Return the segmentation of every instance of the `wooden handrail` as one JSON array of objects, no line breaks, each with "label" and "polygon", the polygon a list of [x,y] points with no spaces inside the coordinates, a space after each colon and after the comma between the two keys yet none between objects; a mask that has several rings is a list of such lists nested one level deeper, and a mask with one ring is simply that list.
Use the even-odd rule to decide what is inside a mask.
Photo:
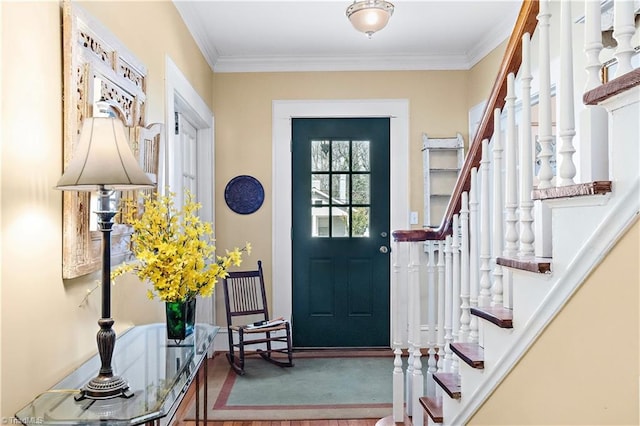
[{"label": "wooden handrail", "polygon": [[438,228],[429,228],[414,230],[397,230],[392,232],[395,241],[413,241],[442,240],[451,233],[451,226],[454,214],[460,210],[462,193],[469,190],[470,186],[472,168],[480,166],[482,140],[491,138],[494,128],[494,122],[493,115],[496,108],[502,109],[505,103],[508,75],[512,73],[516,74],[520,67],[522,60],[522,49],[521,40],[525,33],[533,34],[537,24],[537,17],[539,8],[538,0],[524,0],[510,38],[496,79],[483,113],[481,121],[474,138],[470,146],[442,221]]}]

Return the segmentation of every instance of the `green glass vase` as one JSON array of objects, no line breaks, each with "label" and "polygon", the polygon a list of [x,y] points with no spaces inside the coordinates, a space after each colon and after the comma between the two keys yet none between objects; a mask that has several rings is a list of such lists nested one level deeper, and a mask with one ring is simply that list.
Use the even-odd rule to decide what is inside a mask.
[{"label": "green glass vase", "polygon": [[183,340],[194,332],[195,309],[196,305],[196,298],[191,299],[186,301],[166,302],[166,314],[167,336],[168,339],[177,340]]}]

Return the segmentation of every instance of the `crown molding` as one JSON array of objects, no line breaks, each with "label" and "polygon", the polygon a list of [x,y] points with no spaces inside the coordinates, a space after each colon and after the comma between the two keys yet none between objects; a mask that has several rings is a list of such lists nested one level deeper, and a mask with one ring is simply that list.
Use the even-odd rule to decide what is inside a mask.
[{"label": "crown molding", "polygon": [[311,57],[288,56],[274,57],[219,57],[213,68],[215,73],[252,72],[337,71],[401,71],[424,70],[465,70],[469,68],[469,61],[465,55],[438,56],[387,56]]},{"label": "crown molding", "polygon": [[190,2],[184,1],[178,2],[174,1],[173,3],[176,8],[189,32],[190,32],[195,42],[213,72],[216,63],[220,55],[213,45],[208,39],[205,27],[197,17],[199,13],[195,10],[195,6]]},{"label": "crown molding", "polygon": [[474,47],[468,54],[468,58],[469,68],[473,67],[498,46],[509,38],[513,30],[513,28],[507,25],[499,25],[494,27],[492,31],[488,32]]},{"label": "crown molding", "polygon": [[249,56],[243,57],[221,56],[213,44],[208,38],[206,28],[198,18],[198,13],[193,2],[173,1],[185,24],[190,23],[187,27],[197,45],[213,72],[218,73],[251,72],[309,72],[318,71],[322,72],[335,71],[412,71],[435,70],[469,70],[501,43],[509,37],[512,29],[509,25],[498,25],[484,37],[469,52],[446,55],[391,55],[369,56]]}]

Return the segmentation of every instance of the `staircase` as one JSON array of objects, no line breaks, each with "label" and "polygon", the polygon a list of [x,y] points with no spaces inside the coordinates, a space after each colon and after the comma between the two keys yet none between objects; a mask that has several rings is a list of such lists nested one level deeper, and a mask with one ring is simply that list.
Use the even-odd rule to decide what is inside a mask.
[{"label": "staircase", "polygon": [[[640,210],[640,69],[636,68],[640,56],[631,44],[639,39],[635,22],[640,6],[629,0],[570,2],[524,1],[478,131],[472,142],[440,227],[394,231],[392,292],[393,398],[393,422],[411,421],[412,425],[432,424],[461,425],[469,422],[548,326],[638,219]],[[602,30],[608,30],[607,18],[613,16],[611,24],[616,45],[608,82],[601,82]],[[595,351],[612,349],[605,336],[594,336]],[[640,260],[627,271],[637,278]],[[635,384],[636,424],[638,392],[636,373]],[[575,87],[584,94],[576,102]]]}]

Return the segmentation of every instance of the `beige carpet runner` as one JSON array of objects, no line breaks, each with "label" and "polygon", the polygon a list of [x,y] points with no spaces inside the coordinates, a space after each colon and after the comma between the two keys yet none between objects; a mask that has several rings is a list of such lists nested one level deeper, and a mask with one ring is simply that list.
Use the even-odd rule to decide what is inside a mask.
[{"label": "beige carpet runner", "polygon": [[[237,376],[230,368],[224,354],[218,354],[209,362],[208,397],[208,419],[220,421],[231,420],[303,420],[326,419],[379,419],[389,416],[392,411],[392,379],[393,361],[391,349],[378,350],[294,352],[294,368],[280,368],[257,357],[247,358],[244,376]],[[186,415],[187,420],[194,419],[195,401]]]}]

